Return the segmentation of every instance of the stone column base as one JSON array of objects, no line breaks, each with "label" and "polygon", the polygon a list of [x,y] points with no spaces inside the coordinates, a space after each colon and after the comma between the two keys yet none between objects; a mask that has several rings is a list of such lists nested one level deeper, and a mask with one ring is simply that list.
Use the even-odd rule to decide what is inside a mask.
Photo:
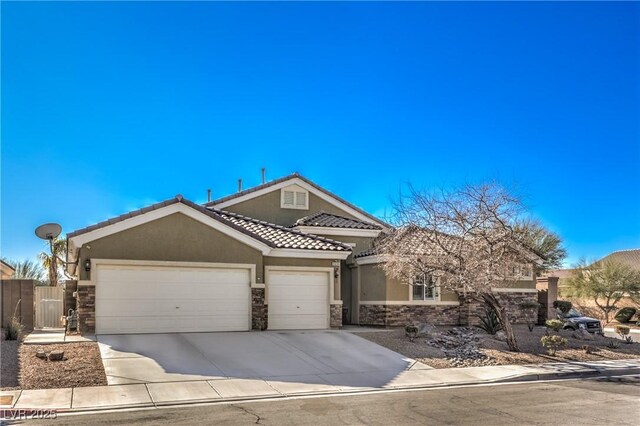
[{"label": "stone column base", "polygon": [[342,304],[333,304],[331,305],[330,306],[330,327],[333,328],[338,328],[342,327]]}]

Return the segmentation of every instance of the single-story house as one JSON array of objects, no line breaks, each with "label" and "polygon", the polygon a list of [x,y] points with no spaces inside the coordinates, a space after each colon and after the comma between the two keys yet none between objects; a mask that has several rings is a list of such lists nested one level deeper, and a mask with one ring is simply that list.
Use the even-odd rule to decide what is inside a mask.
[{"label": "single-story house", "polygon": [[[297,173],[200,205],[179,196],[67,234],[69,273],[78,278],[77,305],[81,332],[110,333],[194,332],[278,329],[322,329],[350,324],[375,325],[402,325],[412,321],[427,321],[438,324],[458,324],[463,312],[473,310],[470,306],[461,306],[456,294],[442,291],[428,278],[411,285],[388,278],[380,267],[382,261],[372,248],[372,241],[391,226]],[[505,297],[518,299],[535,297],[535,280],[532,272],[509,288],[497,289]]]}]

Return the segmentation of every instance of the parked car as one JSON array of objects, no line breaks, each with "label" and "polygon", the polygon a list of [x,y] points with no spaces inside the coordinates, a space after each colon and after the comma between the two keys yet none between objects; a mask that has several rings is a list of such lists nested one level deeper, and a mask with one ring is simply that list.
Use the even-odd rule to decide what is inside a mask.
[{"label": "parked car", "polygon": [[574,308],[572,308],[566,313],[562,313],[559,309],[557,312],[558,319],[564,322],[563,329],[568,330],[586,329],[588,332],[602,334],[603,332],[600,321],[594,318],[584,316]]}]

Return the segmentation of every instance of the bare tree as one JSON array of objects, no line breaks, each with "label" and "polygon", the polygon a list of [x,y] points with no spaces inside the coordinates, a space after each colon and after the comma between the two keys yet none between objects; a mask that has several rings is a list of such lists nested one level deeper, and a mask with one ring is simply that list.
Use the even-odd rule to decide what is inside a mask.
[{"label": "bare tree", "polygon": [[567,280],[571,292],[573,296],[592,299],[598,308],[603,313],[606,323],[610,322],[610,313],[618,309],[618,303],[622,298],[627,296],[635,300],[640,300],[640,272],[628,265],[612,260],[608,260],[587,264],[583,259],[575,269],[571,277]]},{"label": "bare tree", "polygon": [[378,242],[378,251],[384,258],[383,268],[388,276],[410,283],[418,274],[430,274],[438,279],[441,287],[455,292],[463,298],[471,297],[484,303],[494,310],[504,331],[509,349],[513,351],[519,350],[515,335],[505,307],[500,302],[493,289],[507,286],[519,276],[524,268],[530,268],[533,261],[540,259],[523,245],[523,233],[516,228],[524,210],[519,200],[498,184],[492,182],[479,185],[467,185],[455,190],[430,193],[419,191],[411,187],[407,196],[402,197],[395,205],[397,228]]}]

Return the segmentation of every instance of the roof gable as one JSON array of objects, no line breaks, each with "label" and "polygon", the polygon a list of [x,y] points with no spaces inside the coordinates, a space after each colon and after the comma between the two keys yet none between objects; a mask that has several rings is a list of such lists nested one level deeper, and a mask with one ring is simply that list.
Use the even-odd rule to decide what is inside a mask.
[{"label": "roof gable", "polygon": [[259,250],[265,255],[270,255],[273,249],[283,249],[306,250],[348,253],[351,249],[345,244],[325,238],[305,233],[270,223],[196,204],[180,196],[137,210],[122,215],[70,233],[66,236],[74,247],[78,248],[88,242],[176,213],[181,213],[208,225]]},{"label": "roof gable", "polygon": [[213,207],[220,209],[240,203],[283,188],[292,185],[297,185],[360,220],[376,224],[382,228],[388,228],[389,225],[372,215],[311,181],[297,173],[295,173],[267,183],[227,196],[218,199],[206,204],[206,206]]}]

